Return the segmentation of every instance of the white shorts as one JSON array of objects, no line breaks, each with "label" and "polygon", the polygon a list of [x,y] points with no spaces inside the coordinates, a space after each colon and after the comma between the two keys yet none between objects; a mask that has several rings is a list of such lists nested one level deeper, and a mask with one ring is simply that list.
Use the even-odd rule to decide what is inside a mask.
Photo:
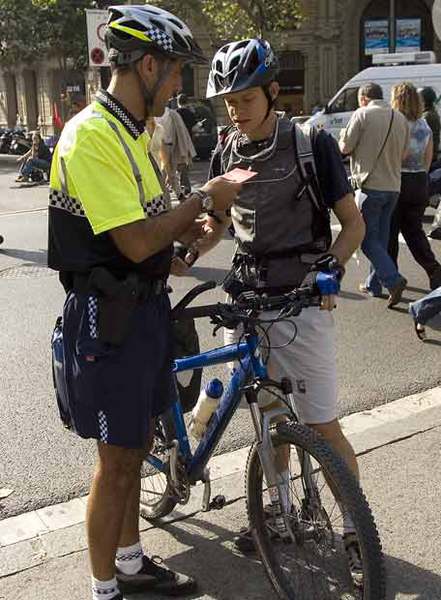
[{"label": "white shorts", "polygon": [[[311,307],[303,310],[301,314],[287,322],[280,322],[264,327],[268,332],[271,348],[267,366],[269,377],[277,381],[286,376],[292,382],[298,418],[301,422],[312,424],[329,423],[337,418],[337,389],[335,327],[333,315],[328,311],[323,311],[316,307]],[[241,335],[241,330],[225,330],[225,344],[237,343]],[[264,408],[276,399],[270,394],[260,394],[259,407]],[[264,313],[265,319],[277,316],[277,313]],[[297,334],[294,341],[290,343],[295,331],[293,323],[297,326]],[[268,346],[268,341],[264,338],[262,344],[263,349]]]}]

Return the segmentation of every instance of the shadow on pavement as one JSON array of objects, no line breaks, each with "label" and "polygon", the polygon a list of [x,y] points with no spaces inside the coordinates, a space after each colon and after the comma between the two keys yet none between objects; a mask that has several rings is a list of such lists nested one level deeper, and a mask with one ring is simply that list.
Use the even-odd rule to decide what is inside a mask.
[{"label": "shadow on pavement", "polygon": [[5,250],[0,250],[1,254],[26,261],[26,262],[20,265],[21,266],[42,265],[47,266],[47,250],[36,250],[38,251],[16,249],[12,248],[9,248]]},{"label": "shadow on pavement", "polygon": [[345,291],[341,291],[338,295],[339,297],[350,300],[361,301],[365,301],[369,299],[369,297],[363,294]]},{"label": "shadow on pavement", "polygon": [[[199,591],[194,597],[200,598],[202,593],[211,599],[218,600],[230,600],[234,598],[258,600],[277,600],[277,595],[272,590],[261,564],[255,557],[246,557],[233,551],[232,545],[235,532],[213,523],[196,517],[189,517],[184,523],[190,527],[182,528],[173,524],[164,525],[163,529],[180,543],[188,547],[187,552],[167,558],[167,566],[181,572],[194,575],[199,583]],[[145,600],[140,595],[139,600]]]},{"label": "shadow on pavement", "polygon": [[[234,597],[244,600],[276,600],[277,596],[268,581],[262,565],[256,558],[243,556],[233,551],[232,547],[234,531],[196,517],[190,517],[184,521],[189,527],[183,528],[178,524],[167,524],[161,528],[189,549],[166,560],[170,568],[194,575],[200,584],[200,591],[194,596],[199,598],[201,593],[216,600],[229,600]],[[441,576],[393,556],[386,556],[387,588],[387,600],[403,599],[408,596],[415,600],[441,600]],[[141,595],[138,600],[144,600]]]},{"label": "shadow on pavement", "polygon": [[407,562],[391,556],[386,556],[386,567],[388,579],[387,587],[388,591],[387,596],[387,600],[394,600],[398,598],[410,597],[414,600],[439,600],[441,597],[441,576],[437,574]]}]

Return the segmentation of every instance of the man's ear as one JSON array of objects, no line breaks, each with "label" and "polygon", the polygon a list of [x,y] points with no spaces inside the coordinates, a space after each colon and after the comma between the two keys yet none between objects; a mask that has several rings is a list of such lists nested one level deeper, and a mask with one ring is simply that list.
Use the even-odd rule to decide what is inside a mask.
[{"label": "man's ear", "polygon": [[273,100],[276,100],[279,94],[280,90],[280,86],[278,82],[274,81],[270,84],[269,88],[269,92]]},{"label": "man's ear", "polygon": [[139,61],[140,65],[140,69],[141,73],[148,77],[154,76],[157,70],[157,61],[153,56],[149,54],[145,54]]}]

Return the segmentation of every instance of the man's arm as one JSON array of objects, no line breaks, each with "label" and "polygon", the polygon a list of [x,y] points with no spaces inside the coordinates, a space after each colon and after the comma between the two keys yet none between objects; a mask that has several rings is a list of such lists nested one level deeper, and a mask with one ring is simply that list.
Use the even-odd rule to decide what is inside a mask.
[{"label": "man's arm", "polygon": [[[201,201],[196,195],[191,197],[175,209],[166,214],[151,219],[141,220],[110,230],[111,237],[122,254],[135,263],[140,263],[170,245],[187,231],[201,212]],[[219,177],[208,182],[202,189],[212,196],[217,210],[224,211],[230,207],[241,187],[240,184],[233,183]]]},{"label": "man's arm", "polygon": [[361,115],[357,110],[352,116],[352,117],[346,128],[342,130],[340,134],[339,147],[343,155],[349,155],[353,153],[358,144],[360,140],[362,129],[362,122]]},{"label": "man's arm", "polygon": [[333,210],[342,228],[330,251],[339,261],[343,265],[349,260],[354,252],[361,244],[364,238],[365,232],[365,223],[355,203],[353,194],[347,194],[335,203]]}]

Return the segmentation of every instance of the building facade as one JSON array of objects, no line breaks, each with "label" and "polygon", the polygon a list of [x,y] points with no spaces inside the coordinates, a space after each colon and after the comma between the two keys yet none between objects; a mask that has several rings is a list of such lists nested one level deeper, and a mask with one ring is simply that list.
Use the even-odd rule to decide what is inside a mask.
[{"label": "building facade", "polygon": [[[298,29],[278,36],[281,67],[280,79],[281,91],[278,107],[296,114],[308,114],[315,105],[324,105],[349,78],[371,63],[373,50],[371,45],[376,43],[380,49],[387,41],[391,0],[302,0],[305,17]],[[55,58],[42,63],[15,65],[13,69],[0,71],[0,126],[13,126],[18,122],[25,124],[29,129],[41,128],[44,134],[51,134],[54,129],[54,124],[68,117],[74,103],[88,102],[98,87],[109,78],[108,71],[93,68],[82,74],[68,69],[61,70]],[[434,0],[395,0],[397,44],[409,42],[422,50],[434,50],[441,63],[441,44],[433,30],[431,12]],[[186,71],[184,79],[184,87],[187,94],[197,98],[205,98],[208,66]],[[197,36],[209,57],[214,51],[207,33],[199,32]],[[216,106],[220,121],[224,118],[221,102]]]}]

